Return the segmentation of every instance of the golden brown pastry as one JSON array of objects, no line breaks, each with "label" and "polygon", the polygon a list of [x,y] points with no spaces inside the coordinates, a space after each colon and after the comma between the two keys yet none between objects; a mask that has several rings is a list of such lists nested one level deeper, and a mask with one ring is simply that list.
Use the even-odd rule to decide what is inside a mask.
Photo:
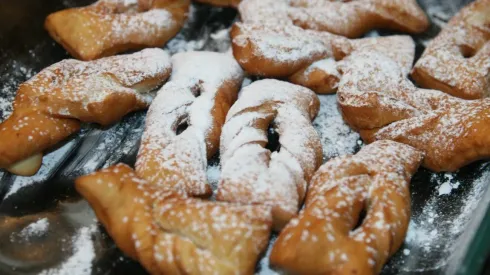
[{"label": "golden brown pastry", "polygon": [[[273,247],[270,257],[271,264],[293,274],[378,274],[386,262],[399,248],[403,242],[407,231],[410,217],[410,199],[409,184],[411,176],[415,173],[423,157],[422,153],[409,146],[391,141],[378,141],[363,148],[359,153],[330,160],[315,173],[309,188],[305,205],[299,216],[290,221],[280,234]],[[361,218],[363,210],[367,213],[365,218]]]},{"label": "golden brown pastry", "polygon": [[352,40],[325,32],[306,30],[293,25],[236,23],[232,28],[231,32],[233,53],[236,59],[249,74],[265,77],[286,78],[292,82],[309,88],[318,93],[332,93],[336,91],[341,75],[338,69],[338,62],[354,52],[362,50],[374,50],[384,52],[398,62],[408,74],[411,68],[415,51],[415,44],[410,36],[396,36],[365,38]]},{"label": "golden brown pastry", "polygon": [[246,23],[269,23],[275,25],[287,25],[296,26],[306,29],[332,33],[351,38],[359,37],[371,29],[383,28],[406,32],[417,33],[423,32],[429,25],[428,19],[415,0],[365,0],[357,1],[315,0],[243,0],[238,7],[242,21]]},{"label": "golden brown pastry", "polygon": [[206,178],[207,159],[211,158],[218,150],[221,131],[227,112],[236,99],[238,91],[243,79],[243,71],[231,54],[208,52],[188,52],[175,54],[172,58],[172,74],[169,82],[164,85],[149,108],[146,120],[146,125],[137,159],[136,170],[138,175],[153,184],[182,190],[192,196],[209,196],[213,193]]},{"label": "golden brown pastry", "polygon": [[86,62],[70,59],[61,61],[46,68],[26,82],[20,85],[14,103],[14,110],[11,116],[0,124],[0,167],[21,175],[32,175],[39,169],[42,159],[42,153],[70,135],[78,131],[80,127],[80,122],[94,122],[105,126],[117,121],[130,112],[146,108],[153,98],[152,91],[164,82],[169,76],[171,69],[170,59],[167,53],[160,49],[147,49],[133,54],[110,57],[90,62]]},{"label": "golden brown pastry", "polygon": [[140,49],[150,47],[160,47],[178,33],[185,21],[191,0],[100,0],[93,4],[85,7],[67,9],[50,14],[46,19],[45,26],[51,36],[67,50],[75,58],[83,60],[91,60],[130,50]]},{"label": "golden brown pastry", "polygon": [[[267,79],[254,82],[241,91],[241,95],[228,113],[221,137],[220,152],[222,170],[216,198],[222,201],[236,202],[244,204],[261,204],[271,206],[274,220],[274,229],[279,230],[296,214],[304,198],[308,183],[314,172],[322,162],[322,148],[318,135],[311,123],[319,111],[319,101],[317,97],[312,91],[300,86],[276,80]],[[279,148],[272,151],[266,148],[268,141],[267,132],[270,126],[279,136]]]},{"label": "golden brown pastry", "polygon": [[137,177],[131,168],[122,163],[76,180],[76,188],[88,201],[93,208],[98,218],[120,249],[128,256],[140,262],[150,274],[253,274],[258,256],[267,246],[272,221],[269,208],[261,206],[241,206],[223,203],[212,202],[191,198],[185,198],[184,194],[159,188]]},{"label": "golden brown pastry", "polygon": [[490,96],[490,0],[477,0],[464,8],[454,17],[450,21],[437,37],[430,42],[422,56],[418,61],[412,71],[412,76],[416,82],[425,88],[437,89],[457,97],[468,99],[476,99]]},{"label": "golden brown pastry", "polygon": [[343,69],[343,76],[338,91],[338,102],[345,121],[352,127],[360,132],[361,136],[365,141],[370,142],[377,140],[389,139],[410,145],[425,153],[424,166],[435,171],[454,171],[471,162],[490,157],[490,99],[468,100],[457,98],[436,90],[418,89],[405,76],[396,62],[378,52],[359,52],[349,57],[353,62],[346,61]]}]

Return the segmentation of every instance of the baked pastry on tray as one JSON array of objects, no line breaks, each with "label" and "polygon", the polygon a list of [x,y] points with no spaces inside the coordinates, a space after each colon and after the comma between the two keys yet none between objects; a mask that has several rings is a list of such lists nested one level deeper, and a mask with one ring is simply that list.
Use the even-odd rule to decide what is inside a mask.
[{"label": "baked pastry on tray", "polygon": [[147,108],[153,97],[152,91],[164,82],[170,74],[171,70],[170,58],[166,52],[160,49],[146,49],[136,53],[105,58],[94,61],[87,62],[70,59],[63,60],[44,69],[19,87],[13,104],[14,110],[10,117],[0,124],[0,168],[6,168],[13,173],[21,175],[34,175],[41,165],[43,152],[79,130],[81,122],[91,122],[106,125],[114,123],[130,112]]},{"label": "baked pastry on tray", "polygon": [[418,88],[410,82],[398,64],[382,53],[366,51],[350,55],[342,67],[343,75],[337,94],[340,108],[345,121],[358,132],[366,142],[389,139],[410,145],[425,153],[423,165],[434,171],[454,171],[474,161],[490,157],[490,98],[475,100],[466,100],[458,98],[437,90],[430,90]]},{"label": "baked pastry on tray", "polygon": [[383,28],[412,33],[419,33],[423,31],[430,25],[426,16],[415,0],[359,0],[355,1],[345,0],[340,1],[335,0],[222,0],[197,0],[202,2],[220,6],[233,6],[238,8],[242,21],[249,23],[259,23],[270,22],[278,24],[293,24],[301,28],[328,32],[348,37],[359,37],[371,29]]},{"label": "baked pastry on tray", "polygon": [[[421,162],[423,154],[410,146],[390,141],[378,141],[364,147],[355,155],[342,156],[328,161],[315,173],[309,188],[304,209],[281,232],[273,247],[270,257],[271,264],[293,274],[377,274],[391,255],[397,251],[403,242],[407,231],[410,218],[410,201],[409,182]],[[364,209],[366,213],[365,217],[360,218]]]},{"label": "baked pastry on tray", "polygon": [[[309,182],[314,172],[322,162],[322,148],[318,134],[311,124],[319,109],[319,101],[317,96],[307,88],[277,80],[266,79],[254,82],[241,91],[241,95],[228,113],[221,137],[220,154],[222,171],[216,196],[217,200],[250,204],[261,204],[271,206],[274,220],[274,229],[279,230],[296,214],[303,200]],[[267,132],[270,127],[279,134],[279,148],[271,152],[266,146],[268,142]]]},{"label": "baked pastry on tray", "polygon": [[85,7],[67,9],[50,14],[46,19],[45,26],[50,35],[68,51],[73,57],[83,60],[91,60],[129,50],[133,50],[151,47],[161,47],[169,40],[176,35],[185,22],[191,0],[100,0],[93,4]]},{"label": "baked pastry on tray", "polygon": [[145,128],[136,162],[136,174],[153,184],[183,190],[189,195],[204,197],[209,196],[213,193],[206,178],[207,159],[211,157],[218,151],[221,132],[228,111],[237,98],[237,94],[243,79],[243,71],[230,53],[202,52],[184,52],[172,56],[172,74],[169,81],[158,92],[148,111]]},{"label": "baked pastry on tray", "polygon": [[267,246],[272,222],[271,213],[268,207],[257,205],[248,206],[206,201],[194,198],[186,198],[184,193],[156,186],[138,178],[131,168],[122,164],[76,179],[76,188],[94,209],[97,216],[120,249],[128,256],[141,263],[146,270],[152,274],[245,274],[253,274],[258,257]]},{"label": "baked pastry on tray", "polygon": [[231,31],[233,54],[244,70],[250,74],[265,77],[286,78],[292,82],[309,88],[318,93],[331,93],[335,92],[341,77],[337,62],[357,51],[366,50],[383,52],[398,62],[408,74],[412,66],[415,50],[415,44],[410,36],[396,36],[361,38],[353,40],[326,32],[322,32],[311,30],[306,30],[293,25],[284,25],[273,23],[235,23]]},{"label": "baked pastry on tray", "polygon": [[437,37],[430,42],[423,54],[414,67],[411,75],[419,85],[425,88],[437,89],[457,97],[468,99],[476,99],[490,96],[490,0],[477,0],[460,10],[458,14],[454,16]]}]

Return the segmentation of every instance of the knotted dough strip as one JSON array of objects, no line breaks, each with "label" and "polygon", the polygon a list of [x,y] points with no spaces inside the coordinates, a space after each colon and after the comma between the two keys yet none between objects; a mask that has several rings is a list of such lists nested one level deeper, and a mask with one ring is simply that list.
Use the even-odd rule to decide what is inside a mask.
[{"label": "knotted dough strip", "polygon": [[45,20],[45,27],[53,38],[65,48],[75,58],[83,60],[91,60],[129,50],[150,47],[160,47],[178,33],[185,21],[190,4],[190,0],[100,0],[93,4],[85,7],[67,9],[50,14]]},{"label": "knotted dough strip", "polygon": [[[319,109],[319,100],[313,92],[300,86],[281,81],[268,79],[255,82],[243,89],[240,97],[228,113],[221,137],[220,152],[222,171],[217,193],[217,200],[235,202],[246,204],[262,204],[271,206],[274,220],[274,229],[279,230],[297,213],[298,209],[304,198],[308,183],[314,172],[322,162],[322,153],[321,144],[317,133],[311,124]],[[268,144],[267,132],[270,125],[279,135],[280,148],[276,152],[272,152],[264,147]]]},{"label": "knotted dough strip", "polygon": [[422,56],[416,64],[412,72],[412,76],[417,83],[426,88],[437,89],[455,96],[467,99],[476,99],[490,96],[490,0],[478,0],[465,7],[454,17],[450,21],[437,37],[430,42]]},{"label": "knotted dough strip", "polygon": [[[377,274],[389,258],[399,249],[405,237],[410,217],[410,199],[409,184],[411,176],[415,173],[423,157],[422,153],[409,146],[391,141],[378,141],[363,148],[359,153],[330,160],[317,171],[310,184],[304,210],[285,227],[274,244],[270,258],[271,264],[294,274]],[[365,208],[366,215],[360,226],[356,228],[362,212]]]},{"label": "knotted dough strip", "polygon": [[370,30],[378,28],[386,28],[404,32],[417,33],[423,32],[429,25],[428,19],[415,0],[359,0],[355,1],[317,0],[243,0],[238,7],[242,21],[246,23],[269,23],[277,25],[290,25],[306,29],[332,33],[351,38],[359,37]]},{"label": "knotted dough strip", "polygon": [[269,208],[261,206],[243,206],[198,200],[193,198],[186,198],[184,194],[159,188],[137,177],[131,168],[123,164],[117,165],[77,179],[76,186],[78,191],[92,206],[98,218],[117,245],[126,255],[140,262],[150,274],[253,274],[257,258],[266,247],[268,242],[272,221]]},{"label": "knotted dough strip", "polygon": [[[243,79],[243,71],[233,57],[229,54],[210,52],[188,52],[175,54],[172,58],[173,71],[169,82],[162,87],[149,109],[146,121],[146,125],[137,159],[136,170],[138,175],[153,184],[180,189],[192,196],[210,196],[212,192],[206,177],[207,159],[213,156],[218,150],[221,131],[228,111],[234,102]],[[186,129],[178,134],[179,125],[187,125]]]},{"label": "knotted dough strip", "polygon": [[[50,148],[68,136],[78,131],[80,126],[80,121],[98,123],[105,126],[120,120],[123,116],[130,112],[146,108],[154,97],[150,92],[163,83],[169,75],[171,70],[170,58],[166,52],[160,49],[147,49],[133,54],[110,57],[94,61],[86,62],[70,59],[64,60],[46,68],[26,82],[20,85],[13,105],[14,109],[12,115],[0,124],[0,168],[8,168],[20,162],[22,169],[10,169],[15,173],[25,175],[32,175],[38,170],[42,159],[42,152]],[[25,159],[29,159],[26,164]]]},{"label": "knotted dough strip", "polygon": [[379,37],[350,40],[346,38],[328,33],[302,29],[293,25],[236,23],[231,30],[233,53],[236,59],[248,73],[265,77],[286,78],[292,82],[309,88],[318,93],[332,93],[336,91],[341,74],[338,69],[337,60],[341,60],[356,51],[367,50],[384,52],[398,62],[406,73],[410,71],[413,61],[415,50],[415,44],[410,36],[397,36]]},{"label": "knotted dough strip", "polygon": [[393,140],[410,145],[425,153],[424,166],[435,171],[454,171],[471,162],[490,157],[490,99],[470,100],[465,100],[454,97],[440,91],[420,89],[414,86],[405,76],[398,65],[393,60],[378,52],[362,52],[349,57],[350,61],[346,62],[343,68],[343,75],[338,92],[338,102],[344,118],[349,125],[360,132],[363,139],[368,142],[385,139]]}]

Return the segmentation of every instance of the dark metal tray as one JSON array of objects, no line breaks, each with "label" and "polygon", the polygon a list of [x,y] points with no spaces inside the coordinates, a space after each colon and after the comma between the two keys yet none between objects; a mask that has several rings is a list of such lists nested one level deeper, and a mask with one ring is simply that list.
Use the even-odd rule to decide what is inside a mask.
[{"label": "dark metal tray", "polygon": [[[82,131],[48,153],[38,174],[29,178],[13,176],[0,170],[0,274],[146,274],[143,269],[120,252],[96,220],[89,206],[74,190],[73,181],[76,177],[119,162],[133,165],[144,123],[144,111],[126,116],[120,123],[104,129],[94,125],[84,125]],[[484,263],[490,247],[490,235],[486,233],[490,228],[490,162],[477,162],[454,173],[432,173],[422,168],[414,177],[412,183],[412,219],[407,237],[404,245],[383,270],[382,274],[478,274],[484,270]],[[0,122],[11,112],[11,103],[18,85],[48,65],[70,56],[50,38],[43,28],[43,22],[46,15],[54,11],[69,7],[86,5],[94,1],[84,0],[57,0],[43,1],[21,0],[2,0],[0,4]],[[232,9],[215,8],[194,3],[191,13],[191,18],[179,35],[165,47],[172,53],[184,50],[203,50],[226,51],[230,45],[227,30],[236,17],[236,11]],[[337,109],[334,95],[321,96],[321,111],[314,124],[322,137],[325,160],[338,155],[355,152],[362,144],[357,134],[351,131],[342,121]],[[433,22],[430,31],[416,37],[418,55],[423,51],[424,46],[459,8],[469,1],[424,0],[420,2]],[[216,183],[219,176],[219,161],[217,156],[209,162],[208,176],[211,183]],[[266,256],[257,265],[257,274],[276,274],[269,268]],[[384,35],[388,33],[373,33]]]}]

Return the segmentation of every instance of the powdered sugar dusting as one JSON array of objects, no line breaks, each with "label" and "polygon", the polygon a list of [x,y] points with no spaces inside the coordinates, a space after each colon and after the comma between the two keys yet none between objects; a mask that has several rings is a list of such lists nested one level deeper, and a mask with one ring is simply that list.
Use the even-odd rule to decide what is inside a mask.
[{"label": "powdered sugar dusting", "polygon": [[334,157],[350,154],[354,153],[359,145],[359,134],[350,128],[343,120],[337,105],[336,95],[319,95],[320,103],[320,110],[315,120],[314,120],[313,125],[319,134],[322,143],[324,162]]},{"label": "powdered sugar dusting", "polygon": [[92,234],[96,231],[96,226],[89,227],[83,227],[79,229],[77,234],[73,240],[73,254],[63,263],[58,267],[43,271],[39,275],[60,275],[67,274],[80,275],[84,275],[90,273],[92,269],[92,262],[95,257],[95,253],[94,246],[92,238]]},{"label": "powdered sugar dusting", "polygon": [[474,146],[478,145],[487,148],[490,141],[481,131],[485,131],[483,126],[490,121],[490,100],[486,99],[469,101],[450,96],[440,91],[419,89],[412,84],[404,75],[400,67],[390,59],[378,52],[359,52],[349,57],[350,61],[344,63],[344,75],[339,86],[338,99],[345,119],[350,125],[364,133],[364,138],[371,140],[391,139],[411,145],[425,152],[424,165],[436,171],[453,171],[468,163],[489,156],[488,150],[474,150]]},{"label": "powdered sugar dusting", "polygon": [[277,238],[277,236],[272,236],[270,240],[269,245],[266,252],[264,257],[260,260],[259,265],[260,269],[259,271],[254,274],[256,275],[280,275],[281,273],[272,269],[269,262],[269,258],[272,250],[272,248]]},{"label": "powdered sugar dusting", "polygon": [[[172,57],[173,71],[170,81],[158,93],[147,115],[146,126],[136,165],[136,170],[139,175],[155,184],[174,187],[195,195],[209,194],[211,190],[206,181],[207,156],[214,154],[213,150],[217,149],[220,130],[224,117],[215,118],[220,112],[226,111],[221,105],[230,106],[238,92],[239,85],[243,78],[243,71],[235,60],[228,54],[209,52],[188,52],[176,54]],[[181,133],[177,133],[180,125],[188,126]],[[218,114],[212,113],[217,109]]]},{"label": "powdered sugar dusting", "polygon": [[[15,93],[21,80],[25,80],[31,78],[35,72],[33,68],[19,61],[13,60],[10,64],[6,64],[7,70],[8,72],[0,78],[2,82],[2,87],[0,90],[0,122],[7,118],[12,112],[12,103],[15,96]],[[35,53],[32,49],[30,52],[33,58]]]},{"label": "powdered sugar dusting", "polygon": [[42,218],[30,224],[21,230],[18,234],[18,236],[22,238],[27,239],[31,237],[40,236],[44,235],[47,231],[49,226],[49,222],[47,218]]},{"label": "powdered sugar dusting", "polygon": [[[242,270],[253,270],[259,254],[266,248],[270,232],[272,218],[267,207],[253,205],[241,206],[214,202],[198,199],[188,198],[183,194],[158,188],[141,179],[126,165],[120,164],[78,179],[77,186],[95,208],[102,209],[105,214],[98,217],[103,220],[116,243],[126,243],[123,247],[135,252],[135,257],[148,269],[147,263],[158,263],[157,270],[163,273],[167,267],[182,272],[182,266],[189,267],[188,262],[194,262],[192,274],[209,274],[219,266],[224,273],[231,274],[238,268]],[[186,243],[187,252],[173,249],[179,243]],[[217,235],[222,241],[215,242]],[[126,231],[115,230],[123,227]],[[147,247],[153,248],[149,254]],[[124,209],[119,208],[123,201]],[[107,190],[112,190],[109,196]]]},{"label": "powdered sugar dusting", "polygon": [[[149,2],[138,2],[122,0],[100,0],[93,4],[85,7],[70,9],[50,14],[47,18],[46,25],[53,38],[62,44],[73,54],[85,60],[92,60],[112,53],[136,48],[160,46],[177,33],[181,26],[188,3],[182,2],[174,3],[170,9],[167,5],[155,5]],[[71,32],[81,33],[77,36],[73,36]]]},{"label": "powdered sugar dusting", "polygon": [[[404,74],[408,74],[412,65],[415,52],[415,45],[411,37],[405,36],[372,37],[352,40],[328,33],[302,29],[296,26],[275,24],[266,24],[236,23],[233,40],[234,54],[238,61],[249,73],[266,77],[288,77],[291,82],[313,89],[320,93],[333,93],[337,89],[337,85],[341,77],[340,64],[336,60],[348,61],[344,58],[358,51],[377,51],[382,52],[395,60],[401,67]],[[260,62],[261,66],[256,66],[256,62]]]},{"label": "powdered sugar dusting", "polygon": [[[312,266],[302,266],[302,253],[308,250],[321,252],[330,257],[324,257],[322,264],[316,265],[319,273],[332,273],[336,270],[342,270],[342,266],[349,265],[363,275],[380,268],[387,261],[390,250],[398,248],[402,242],[410,217],[410,195],[408,187],[411,177],[416,171],[423,158],[423,154],[409,146],[391,141],[378,141],[364,147],[357,154],[332,159],[318,169],[310,184],[305,207],[297,218],[293,219],[281,232],[272,251],[272,257],[277,265],[284,267],[294,266],[297,273],[308,273]],[[367,213],[359,227],[354,227],[363,208]],[[391,247],[376,246],[376,243],[391,242]],[[353,254],[362,249],[364,253]],[[350,257],[356,258],[350,263]]]},{"label": "powdered sugar dusting", "polygon": [[[456,246],[462,234],[472,217],[472,214],[479,205],[490,177],[490,171],[487,170],[489,164],[483,164],[479,169],[477,177],[473,180],[460,183],[460,189],[456,195],[454,190],[450,193],[437,196],[440,192],[440,187],[449,181],[454,185],[455,179],[453,176],[461,177],[456,174],[443,174],[433,175],[429,184],[433,187],[432,196],[410,222],[404,248],[410,250],[410,254],[406,255],[398,253],[390,267],[391,269],[397,266],[402,266],[401,271],[410,272],[417,272],[437,269],[447,265],[450,256],[454,249],[462,249]],[[462,188],[464,189],[464,194],[459,191]],[[443,197],[448,197],[442,201]]]},{"label": "powdered sugar dusting", "polygon": [[489,38],[490,30],[488,26],[490,23],[490,1],[486,0],[473,2],[461,10],[457,15],[453,17],[436,38],[429,43],[422,56],[418,61],[415,66],[412,74],[415,80],[421,85],[428,88],[438,88],[452,95],[468,99],[473,99],[487,97],[490,93],[490,83],[489,79],[490,71],[490,42]]},{"label": "powdered sugar dusting", "polygon": [[[443,176],[443,180],[438,182],[439,186],[438,192],[439,196],[444,195],[450,195],[453,189],[457,189],[461,183],[459,181],[455,179],[455,177],[454,173],[445,173]],[[431,176],[433,180],[437,179],[437,175],[435,174]]]},{"label": "powdered sugar dusting", "polygon": [[[292,216],[297,212],[299,204],[303,199],[307,183],[316,169],[320,165],[321,153],[320,141],[316,132],[311,125],[311,119],[317,114],[319,102],[316,95],[306,88],[280,81],[268,79],[255,82],[244,88],[237,102],[233,105],[228,114],[221,137],[220,152],[222,171],[217,194],[218,200],[246,203],[259,203],[273,206],[273,212],[278,211],[286,212],[288,216]],[[264,148],[268,141],[266,132],[270,124],[279,134],[280,149],[272,152],[268,149]],[[275,216],[276,226],[288,220],[281,221]]]},{"label": "powdered sugar dusting", "polygon": [[88,105],[103,101],[111,95],[128,93],[134,94],[140,102],[148,104],[152,97],[148,92],[156,87],[137,87],[142,81],[161,78],[170,71],[170,59],[167,53],[159,49],[145,49],[145,50],[132,54],[109,57],[90,62],[86,62],[69,59],[54,64],[43,70],[24,84],[30,88],[29,93],[25,95],[34,101],[38,97],[49,96],[54,101],[70,101],[74,107],[67,108],[66,104],[62,104],[46,107],[50,113],[75,117],[89,117],[93,115],[88,109]]},{"label": "powdered sugar dusting", "polygon": [[[240,16],[244,22],[265,23],[269,23],[287,25],[295,25],[303,28],[329,32],[349,37],[358,37],[369,30],[377,27],[381,24],[384,28],[390,28],[398,30],[417,32],[423,31],[428,24],[427,19],[424,14],[415,1],[402,1],[398,0],[384,1],[329,1],[307,0],[247,0],[240,3],[239,8]],[[375,15],[377,20],[372,20]]]}]

